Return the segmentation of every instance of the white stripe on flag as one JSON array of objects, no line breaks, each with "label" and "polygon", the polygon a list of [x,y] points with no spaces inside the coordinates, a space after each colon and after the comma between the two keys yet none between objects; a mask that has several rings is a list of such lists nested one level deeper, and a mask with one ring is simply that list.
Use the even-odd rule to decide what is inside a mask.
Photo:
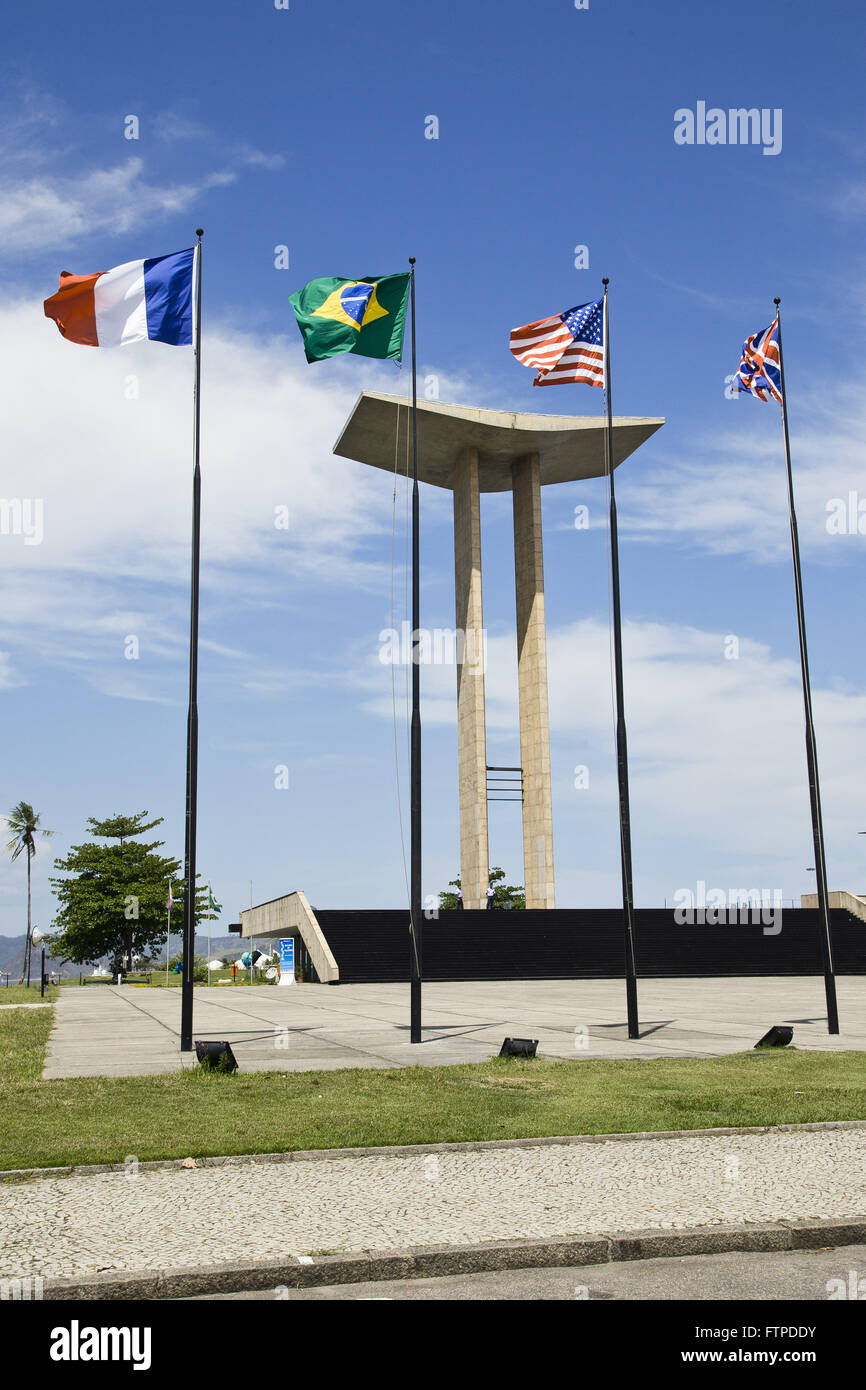
[{"label": "white stripe on flag", "polygon": [[199,244],[197,241],[193,249],[191,301],[192,337],[192,345],[194,352],[197,347],[196,338],[197,324],[196,317],[197,285],[198,265],[200,250]]},{"label": "white stripe on flag", "polygon": [[541,347],[514,354],[521,363],[528,366],[548,366],[557,361],[567,349],[570,338]]},{"label": "white stripe on flag", "polygon": [[568,362],[561,362],[555,365],[544,374],[553,378],[560,376],[566,376],[577,371],[603,379],[603,366],[590,362],[585,359],[572,359]]},{"label": "white stripe on flag", "polygon": [[548,353],[554,349],[561,351],[573,341],[570,334],[566,332],[552,339],[548,334],[530,343],[524,344],[517,348],[512,348],[513,354],[521,359],[531,355],[536,355],[540,353]]},{"label": "white stripe on flag", "polygon": [[572,334],[563,326],[559,332],[555,334],[548,330],[543,333],[520,339],[511,339],[510,350],[516,355],[533,348],[537,345],[552,342],[567,342],[572,341]]},{"label": "white stripe on flag", "polygon": [[144,276],[144,260],[138,260],[114,268],[100,276],[94,286],[94,305],[98,342],[100,347],[120,346],[148,338]]}]

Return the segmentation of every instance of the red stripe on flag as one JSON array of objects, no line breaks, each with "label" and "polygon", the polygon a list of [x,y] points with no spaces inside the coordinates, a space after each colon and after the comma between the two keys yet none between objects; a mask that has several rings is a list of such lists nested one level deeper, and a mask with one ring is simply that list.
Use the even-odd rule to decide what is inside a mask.
[{"label": "red stripe on flag", "polygon": [[520,336],[533,336],[541,329],[553,327],[562,323],[562,315],[555,315],[544,319],[516,328],[511,331],[511,341]]},{"label": "red stripe on flag", "polygon": [[[545,368],[555,364],[569,344],[573,342],[572,335],[558,316],[553,320],[547,320],[512,331],[509,347],[513,355],[524,365],[532,367]],[[547,328],[544,332],[538,332],[538,328]]]},{"label": "red stripe on flag", "polygon": [[602,352],[583,344],[575,343],[574,347],[565,351],[559,361],[547,371],[540,374],[533,384],[538,385],[568,384],[575,383],[604,387],[604,358]]},{"label": "red stripe on flag", "polygon": [[558,384],[586,384],[592,386],[603,387],[603,378],[598,376],[588,376],[581,374],[571,373],[560,375],[549,373],[541,373],[532,384],[536,386],[546,386]]},{"label": "red stripe on flag", "polygon": [[55,321],[61,334],[70,341],[83,345],[99,346],[95,314],[94,287],[102,272],[86,276],[75,276],[67,272],[61,272],[60,287],[56,294],[44,301],[44,312],[46,317]]}]

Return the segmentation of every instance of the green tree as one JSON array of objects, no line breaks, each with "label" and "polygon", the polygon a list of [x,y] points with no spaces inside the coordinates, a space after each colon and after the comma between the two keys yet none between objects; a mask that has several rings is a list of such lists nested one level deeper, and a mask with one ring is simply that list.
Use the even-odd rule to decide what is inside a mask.
[{"label": "green tree", "polygon": [[[208,979],[207,959],[203,956],[198,955],[194,955],[194,960],[193,977],[194,983],[207,983]],[[170,957],[168,962],[169,970],[173,972],[176,966],[183,964],[183,952],[177,952]]]},{"label": "green tree", "polygon": [[[91,843],[71,847],[67,858],[55,860],[55,867],[70,877],[51,879],[59,905],[51,941],[52,955],[80,963],[93,962],[107,956],[114,974],[123,969],[124,959],[130,969],[133,955],[148,954],[164,942],[166,933],[166,902],[169,883],[179,878],[181,861],[160,854],[164,841],[142,842],[136,838],[162,823],[162,818],[146,821],[147,811],[131,816],[116,815],[104,821],[88,818],[89,834],[110,844]],[[213,915],[206,906],[206,886],[196,888],[195,922]],[[182,913],[184,892],[182,883],[172,889],[175,903]]]},{"label": "green tree", "polygon": [[36,838],[38,834],[48,838],[54,833],[40,826],[40,813],[35,813],[31,804],[21,801],[13,809],[7,818],[7,827],[13,834],[7,845],[13,861],[24,851],[27,855],[27,919],[24,957],[21,977],[19,983],[24,983],[25,977],[29,986],[32,942],[31,909],[31,862],[36,852]]},{"label": "green tree", "polygon": [[[523,887],[505,884],[505,871],[498,866],[490,869],[489,882],[494,889],[494,909],[525,909],[525,895]],[[449,888],[453,887],[455,891],[443,890],[439,895],[439,910],[456,910],[458,906],[456,890],[461,887],[461,881],[459,877],[449,882]]]}]

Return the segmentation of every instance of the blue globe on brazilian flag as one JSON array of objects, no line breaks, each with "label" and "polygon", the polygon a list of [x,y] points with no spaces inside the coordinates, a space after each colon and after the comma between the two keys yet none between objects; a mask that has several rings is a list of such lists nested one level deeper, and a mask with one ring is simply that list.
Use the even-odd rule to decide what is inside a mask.
[{"label": "blue globe on brazilian flag", "polygon": [[405,321],[411,276],[407,273],[364,277],[356,280],[334,277],[315,278],[289,297],[302,335],[307,361],[312,362],[349,352],[370,357],[401,361]]}]

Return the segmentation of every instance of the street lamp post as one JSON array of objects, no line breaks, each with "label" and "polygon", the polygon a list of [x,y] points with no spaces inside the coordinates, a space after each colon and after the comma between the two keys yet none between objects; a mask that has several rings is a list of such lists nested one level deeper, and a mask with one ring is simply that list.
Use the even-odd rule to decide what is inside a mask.
[{"label": "street lamp post", "polygon": [[44,934],[36,927],[31,934],[31,944],[41,945],[41,961],[40,984],[40,997],[44,999],[45,985],[45,948],[44,944],[45,938]]}]

